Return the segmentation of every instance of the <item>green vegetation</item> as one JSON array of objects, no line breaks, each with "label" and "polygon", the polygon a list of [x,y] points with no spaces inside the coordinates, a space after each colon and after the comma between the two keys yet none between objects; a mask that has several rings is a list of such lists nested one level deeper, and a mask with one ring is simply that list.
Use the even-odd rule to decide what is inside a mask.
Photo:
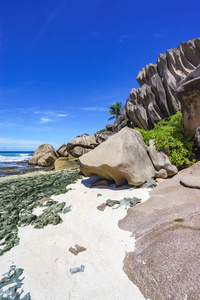
[{"label": "green vegetation", "polygon": [[103,132],[107,131],[107,128],[105,128],[98,131]]},{"label": "green vegetation", "polygon": [[[67,192],[66,186],[74,182],[81,177],[78,173],[79,169],[74,169],[64,170],[57,172],[48,172],[44,174],[31,174],[27,177],[19,176],[16,178],[8,178],[4,181],[0,181],[0,255],[9,250],[19,243],[18,231],[18,227],[21,227],[31,225],[35,228],[42,228],[49,224],[56,225],[62,222],[61,214],[70,211],[70,207],[65,207],[66,203],[65,202],[49,201],[44,204],[39,203],[41,199],[53,195],[58,195]],[[42,207],[42,211],[40,215],[36,215],[33,210],[38,207]]]},{"label": "green vegetation", "polygon": [[25,300],[31,300],[30,293],[28,293],[22,298],[21,299],[23,291],[22,287],[24,283],[23,284],[24,276],[21,280],[20,277],[23,273],[23,269],[19,268],[16,268],[15,264],[10,267],[10,270],[5,274],[2,275],[4,276],[0,281],[0,299],[15,300],[20,300],[18,299]]},{"label": "green vegetation", "polygon": [[140,131],[143,137],[146,144],[149,145],[149,139],[155,139],[156,149],[164,151],[168,155],[170,160],[172,164],[176,165],[178,167],[186,167],[191,165],[196,162],[195,157],[194,150],[195,152],[194,142],[188,132],[184,129],[181,111],[178,111],[176,114],[168,118],[166,118],[154,125],[153,129],[149,131],[143,129],[135,128],[136,130]]},{"label": "green vegetation", "polygon": [[111,106],[109,106],[109,110],[107,112],[107,114],[109,114],[113,116],[111,117],[106,121],[108,121],[112,119],[117,119],[119,116],[121,110],[122,102],[116,102],[116,104],[111,104]]}]

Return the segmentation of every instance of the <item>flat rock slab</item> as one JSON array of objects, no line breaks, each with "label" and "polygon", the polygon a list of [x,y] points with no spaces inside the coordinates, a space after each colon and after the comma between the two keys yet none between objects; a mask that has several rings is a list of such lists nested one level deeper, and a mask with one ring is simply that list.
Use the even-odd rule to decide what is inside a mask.
[{"label": "flat rock slab", "polygon": [[135,251],[127,254],[124,261],[124,271],[132,282],[137,285],[145,297],[152,300],[161,299],[174,299],[178,300],[187,299],[199,299],[200,291],[200,250],[200,190],[195,188],[189,188],[184,186],[180,183],[180,179],[191,175],[194,176],[200,172],[200,161],[193,166],[180,172],[171,179],[165,181],[151,191],[149,200],[139,205],[129,209],[127,215],[123,220],[119,221],[120,228],[131,231],[136,238],[136,242]]}]

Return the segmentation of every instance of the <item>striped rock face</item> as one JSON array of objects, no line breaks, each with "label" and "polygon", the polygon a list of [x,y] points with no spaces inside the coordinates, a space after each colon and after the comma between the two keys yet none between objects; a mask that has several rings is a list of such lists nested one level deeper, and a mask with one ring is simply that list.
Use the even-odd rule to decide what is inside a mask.
[{"label": "striped rock face", "polygon": [[176,93],[176,88],[177,84],[192,72],[200,63],[200,37],[180,44],[177,48],[173,48],[166,51],[166,53],[160,54],[158,56],[157,62],[154,64],[151,63],[147,65],[138,73],[137,80],[140,85],[140,88],[131,90],[129,98],[127,100],[126,104],[122,110],[120,116],[112,125],[108,125],[107,127],[110,131],[117,132],[125,126],[142,128],[146,130],[153,128],[153,124],[156,123],[164,118],[174,114],[182,107]]}]

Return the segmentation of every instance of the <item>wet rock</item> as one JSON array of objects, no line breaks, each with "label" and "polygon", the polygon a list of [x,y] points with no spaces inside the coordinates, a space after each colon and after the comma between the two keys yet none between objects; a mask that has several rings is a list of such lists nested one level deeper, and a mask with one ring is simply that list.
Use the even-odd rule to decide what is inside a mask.
[{"label": "wet rock", "polygon": [[130,207],[134,206],[142,201],[140,200],[142,199],[135,197],[132,198],[128,197],[123,198],[125,199],[120,200],[120,205],[130,206]]},{"label": "wet rock", "polygon": [[108,199],[107,201],[106,199],[106,205],[110,207],[111,207],[117,204],[120,205],[120,201],[116,200],[112,200]]},{"label": "wet rock", "polygon": [[16,299],[27,300],[31,300],[30,293],[28,293],[22,298],[21,299],[22,292],[23,294],[23,289],[22,289],[24,278],[20,279],[20,277],[23,273],[23,269],[19,268],[16,268],[15,264],[10,267],[10,270],[5,274],[3,274],[3,277],[0,281],[0,299],[7,299],[12,300]]},{"label": "wet rock", "polygon": [[81,252],[88,250],[86,248],[81,246],[77,244],[76,244],[74,248],[72,247],[69,248],[69,250],[72,254],[77,255]]},{"label": "wet rock", "polygon": [[106,204],[104,203],[100,204],[102,205],[97,206],[97,209],[101,211],[104,211],[106,207]]},{"label": "wet rock", "polygon": [[82,267],[71,268],[70,270],[71,274],[75,274],[79,272],[84,272],[85,266],[83,265],[80,266]]},{"label": "wet rock", "polygon": [[74,160],[70,161],[72,160],[70,160],[66,157],[61,157],[59,158],[55,161],[54,166],[56,171],[61,170],[73,168],[78,167],[78,165],[76,161]]}]

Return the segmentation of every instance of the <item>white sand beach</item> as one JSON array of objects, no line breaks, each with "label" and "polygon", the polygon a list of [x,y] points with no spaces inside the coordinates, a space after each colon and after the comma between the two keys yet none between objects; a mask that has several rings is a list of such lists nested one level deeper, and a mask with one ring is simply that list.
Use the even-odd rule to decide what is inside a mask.
[{"label": "white sand beach", "polygon": [[[1,257],[1,274],[8,272],[10,266],[14,264],[18,268],[24,269],[23,276],[25,277],[23,283],[24,295],[30,292],[31,300],[42,300],[46,299],[51,300],[94,300],[140,300],[145,299],[137,287],[131,282],[123,271],[123,262],[126,252],[130,252],[134,250],[134,239],[129,232],[121,230],[118,226],[118,221],[126,215],[126,210],[125,206],[121,206],[115,209],[107,206],[104,211],[97,210],[97,206],[105,203],[107,199],[120,200],[126,197],[137,197],[142,199],[142,202],[148,200],[150,189],[130,189],[130,186],[117,187],[90,188],[91,179],[83,179],[67,187],[72,189],[66,193],[58,196],[51,196],[52,199],[62,202],[66,202],[67,207],[71,205],[71,211],[61,215],[63,223],[55,226],[49,225],[43,229],[35,229],[31,226],[24,227],[19,229],[20,243]],[[77,244],[87,249],[76,256],[68,250],[73,247]],[[70,269],[80,267],[84,265],[84,272],[80,272],[75,274],[71,274]]]}]

